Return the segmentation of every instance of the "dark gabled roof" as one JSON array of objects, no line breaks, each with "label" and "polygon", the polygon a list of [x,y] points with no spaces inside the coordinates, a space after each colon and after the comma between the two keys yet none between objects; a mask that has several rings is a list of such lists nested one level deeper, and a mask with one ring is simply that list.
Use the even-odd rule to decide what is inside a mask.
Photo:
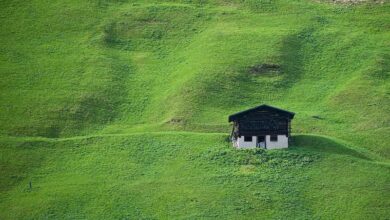
[{"label": "dark gabled roof", "polygon": [[276,112],[279,112],[286,115],[291,119],[293,119],[295,114],[295,113],[288,111],[275,107],[263,104],[256,107],[252,108],[236,113],[229,116],[229,122],[234,121],[239,118],[240,118],[245,115],[254,111],[261,110],[268,110]]}]

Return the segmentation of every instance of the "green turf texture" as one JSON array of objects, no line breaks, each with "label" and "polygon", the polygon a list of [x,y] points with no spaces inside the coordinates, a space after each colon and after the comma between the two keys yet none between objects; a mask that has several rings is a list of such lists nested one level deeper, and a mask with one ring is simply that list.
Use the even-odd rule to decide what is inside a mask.
[{"label": "green turf texture", "polygon": [[[390,215],[390,80],[390,3],[337,4],[304,0],[222,0],[142,1],[110,0],[18,1],[0,1],[0,219],[203,219],[387,219]],[[260,150],[238,151],[232,148],[227,138],[231,128],[227,120],[228,115],[261,104],[269,104],[295,112],[292,147],[286,150],[264,151]],[[255,74],[250,71],[252,66],[277,63],[279,70]]]}]

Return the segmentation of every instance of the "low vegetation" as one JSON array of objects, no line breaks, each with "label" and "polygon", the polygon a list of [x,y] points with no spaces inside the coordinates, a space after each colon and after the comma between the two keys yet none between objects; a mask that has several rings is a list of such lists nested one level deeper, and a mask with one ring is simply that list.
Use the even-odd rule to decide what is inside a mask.
[{"label": "low vegetation", "polygon": [[[311,136],[307,138],[323,148],[314,149],[304,136],[296,137],[294,146],[287,150],[266,151],[262,150],[234,150],[226,140],[226,134],[209,134],[185,132],[163,132],[161,133],[144,133],[128,135],[55,140],[47,139],[34,139],[28,140],[10,139],[2,141],[1,152],[3,163],[1,189],[2,196],[0,212],[3,219],[36,218],[148,218],[265,218],[301,219],[312,218],[386,218],[388,213],[386,207],[390,206],[388,197],[389,166],[380,164],[360,156],[352,149],[323,137]],[[29,189],[29,180],[33,187]]]},{"label": "low vegetation", "polygon": [[[0,219],[144,218],[149,219],[173,218],[322,219],[386,219],[390,214],[389,158],[390,154],[389,40],[390,6],[386,2],[332,3],[327,1],[289,0],[176,0],[158,1],[152,0],[120,1],[106,0],[80,1],[70,0],[49,2],[33,1],[2,1],[0,9],[0,52]],[[264,103],[294,111],[292,148],[272,151],[257,150],[239,151],[232,148],[227,139],[231,128],[227,122],[227,115]]]}]

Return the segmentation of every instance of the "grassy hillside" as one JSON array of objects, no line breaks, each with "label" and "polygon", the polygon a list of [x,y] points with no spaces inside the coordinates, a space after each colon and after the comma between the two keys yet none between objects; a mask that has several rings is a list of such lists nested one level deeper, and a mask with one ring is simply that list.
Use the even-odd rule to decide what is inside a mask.
[{"label": "grassy hillside", "polygon": [[[2,182],[2,196],[0,210],[2,219],[39,218],[73,219],[86,218],[145,219],[166,218],[224,218],[301,219],[315,218],[380,219],[387,219],[390,197],[388,193],[389,172],[390,167],[371,161],[361,154],[331,139],[315,136],[297,136],[294,140],[294,146],[288,150],[272,151],[236,151],[227,144],[225,134],[182,133],[178,132],[165,133],[146,133],[118,136],[94,137],[83,139],[63,139],[56,141],[41,139],[20,141],[16,139],[4,140],[1,148],[2,160],[10,164],[1,171],[2,176],[11,180]],[[32,189],[27,186],[31,179]],[[16,162],[14,156],[21,160]]]},{"label": "grassy hillside", "polygon": [[[389,216],[390,104],[390,25],[390,5],[386,3],[342,4],[302,0],[222,0],[122,1],[106,0],[80,1],[71,0],[47,2],[33,1],[1,1],[0,14],[0,173],[0,219],[27,218],[173,218],[285,218],[298,219],[317,218],[384,219]],[[226,140],[230,128],[227,115],[263,103],[277,106],[297,113],[293,123],[294,147],[287,150],[267,152],[259,151],[234,151]],[[27,189],[30,179],[34,188]]]}]

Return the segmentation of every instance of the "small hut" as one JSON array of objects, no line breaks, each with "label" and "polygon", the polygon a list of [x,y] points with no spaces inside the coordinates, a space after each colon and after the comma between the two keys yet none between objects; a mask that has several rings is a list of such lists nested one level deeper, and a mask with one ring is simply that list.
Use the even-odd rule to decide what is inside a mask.
[{"label": "small hut", "polygon": [[255,148],[257,147],[267,149],[287,148],[289,143],[291,128],[291,121],[294,117],[295,113],[267,105],[261,105],[256,107],[230,115],[228,121],[233,123],[233,127],[231,135],[231,139],[234,147],[241,148]]}]

